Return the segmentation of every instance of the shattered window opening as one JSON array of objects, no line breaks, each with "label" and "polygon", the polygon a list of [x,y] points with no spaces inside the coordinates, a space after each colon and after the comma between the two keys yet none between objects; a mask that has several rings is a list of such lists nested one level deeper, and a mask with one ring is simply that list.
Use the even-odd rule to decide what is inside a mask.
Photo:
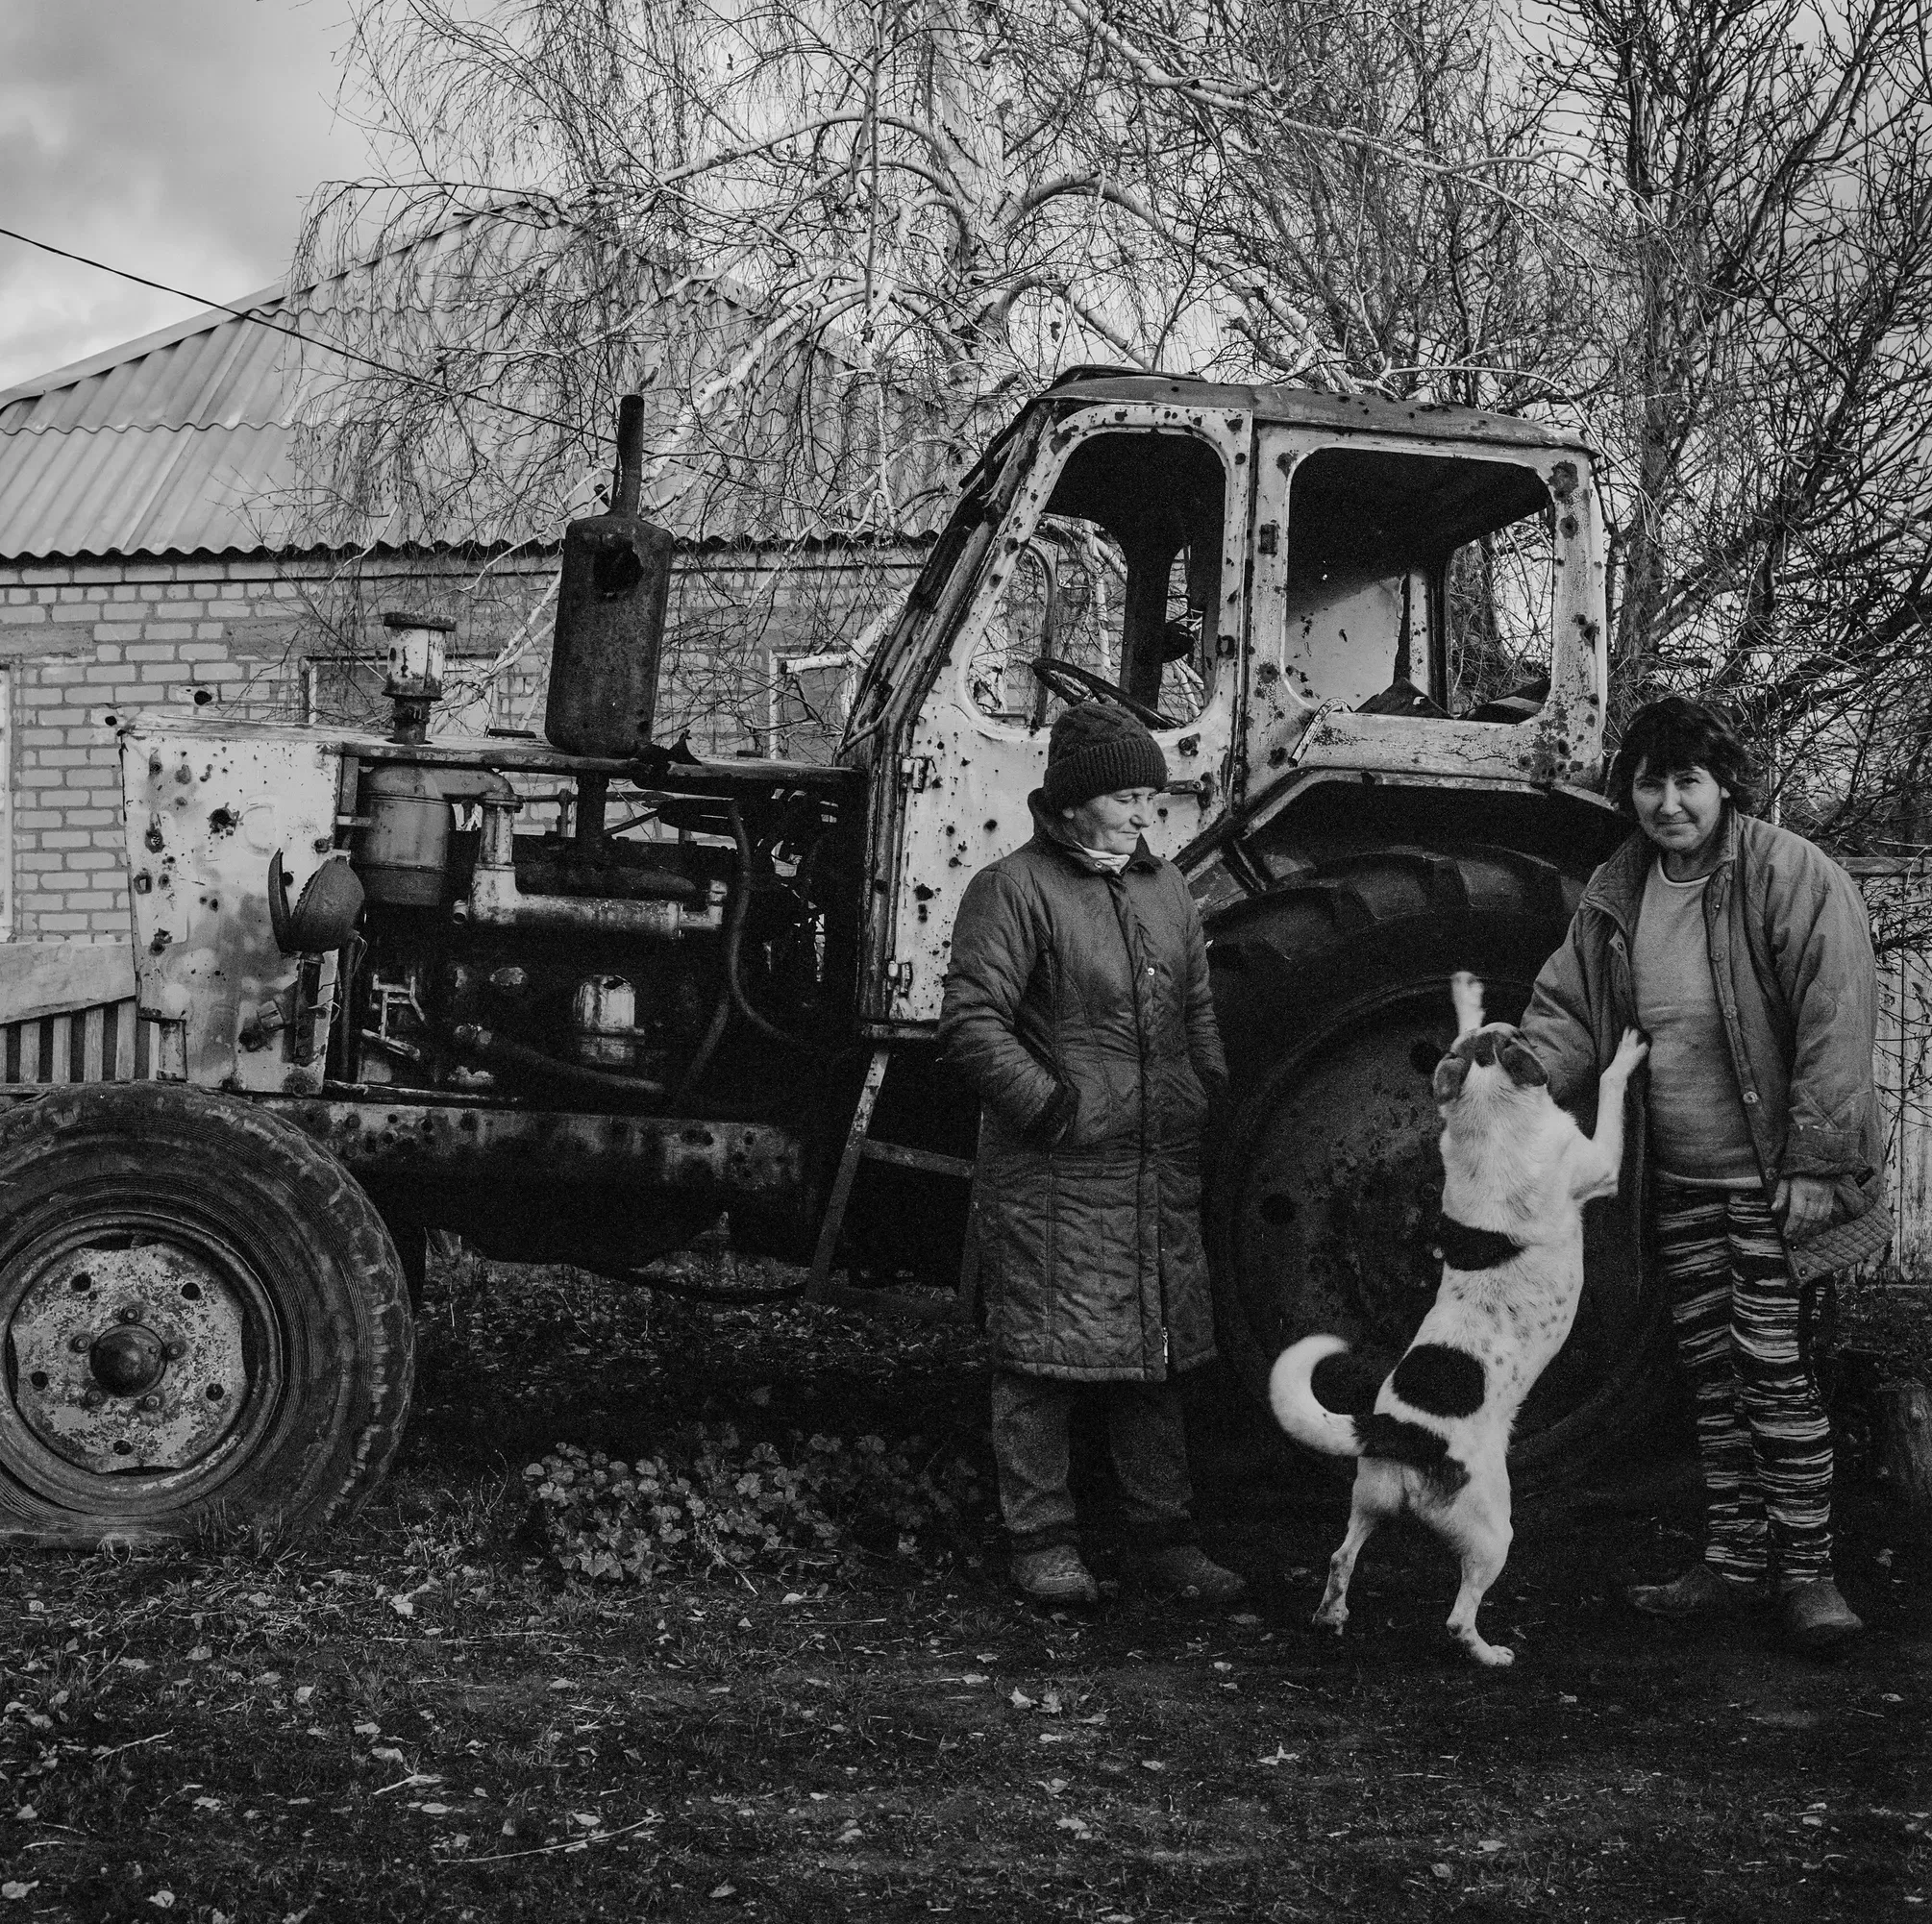
[{"label": "shattered window opening", "polygon": [[975,704],[987,718],[1035,730],[1051,724],[1067,703],[1032,671],[1032,662],[1050,658],[1095,676],[1180,728],[1196,720],[1210,700],[1218,652],[1221,558],[1225,537],[1225,471],[1212,448],[1195,437],[1140,432],[1092,436],[1077,447],[1029,537],[1010,555],[998,599],[973,652],[966,679]]},{"label": "shattered window opening", "polygon": [[1289,497],[1286,670],[1308,703],[1337,703],[1360,713],[1506,724],[1529,719],[1548,696],[1555,577],[1555,511],[1547,487],[1535,470],[1516,463],[1352,449],[1323,449],[1305,456],[1297,469]]}]

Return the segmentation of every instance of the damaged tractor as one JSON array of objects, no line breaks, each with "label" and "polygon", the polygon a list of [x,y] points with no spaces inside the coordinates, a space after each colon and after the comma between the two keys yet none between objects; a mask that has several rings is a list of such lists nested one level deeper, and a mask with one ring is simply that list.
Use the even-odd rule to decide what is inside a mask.
[{"label": "damaged tractor", "polygon": [[[1605,666],[1603,527],[1587,447],[1523,421],[1444,407],[1082,369],[1033,400],[984,452],[902,610],[862,671],[834,761],[700,760],[653,741],[672,542],[637,516],[638,407],[626,403],[611,508],[567,531],[544,737],[432,735],[445,637],[433,621],[389,616],[386,733],[150,712],[121,728],[132,933],[130,980],[0,1012],[0,1522],[17,1542],[178,1536],[224,1519],[299,1530],[348,1514],[388,1464],[410,1400],[413,1308],[431,1231],[451,1230],[487,1257],[577,1264],[624,1278],[726,1219],[733,1246],[799,1263],[801,1297],[926,1317],[974,1315],[970,1221],[976,1110],[933,1048],[951,924],[971,875],[1026,839],[1052,720],[1068,702],[1119,703],[1154,729],[1174,772],[1152,841],[1186,873],[1201,903],[1235,1080],[1206,1202],[1224,1352],[1255,1393],[1279,1347],[1314,1328],[1338,1331],[1385,1368],[1433,1298],[1439,1172],[1428,1074],[1450,1033],[1449,973],[1478,973],[1497,1017],[1513,1016],[1621,824],[1599,797]],[[1598,1211],[1576,1331],[1523,1413],[1516,1473],[1531,1485],[1580,1466],[1641,1415],[1669,1349],[1661,1308],[1622,1204]]]}]

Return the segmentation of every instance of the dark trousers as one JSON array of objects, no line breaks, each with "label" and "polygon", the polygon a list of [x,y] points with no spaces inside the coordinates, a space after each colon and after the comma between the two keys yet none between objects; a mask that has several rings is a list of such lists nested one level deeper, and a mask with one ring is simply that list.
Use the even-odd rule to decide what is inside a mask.
[{"label": "dark trousers", "polygon": [[1071,1418],[1077,1402],[1097,1398],[1105,1408],[1111,1458],[1126,1520],[1134,1539],[1146,1549],[1196,1541],[1183,1417],[1178,1390],[1173,1382],[1083,1384],[997,1370],[992,1383],[992,1428],[1003,1518],[1016,1551],[1077,1543],[1076,1509],[1069,1486]]},{"label": "dark trousers", "polygon": [[1799,1294],[1787,1267],[1779,1226],[1760,1193],[1689,1188],[1659,1182],[1657,1226],[1660,1264],[1670,1295],[1679,1354],[1695,1393],[1697,1429],[1707,1504],[1706,1563],[1732,1581],[1760,1583],[1773,1570],[1783,1589],[1829,1576],[1832,1450],[1827,1417],[1799,1349]]}]

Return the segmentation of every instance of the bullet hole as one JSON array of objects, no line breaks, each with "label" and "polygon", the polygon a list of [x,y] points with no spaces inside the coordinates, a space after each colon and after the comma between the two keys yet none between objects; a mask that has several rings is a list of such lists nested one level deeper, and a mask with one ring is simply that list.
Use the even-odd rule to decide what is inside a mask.
[{"label": "bullet hole", "polygon": [[226,836],[233,833],[238,826],[238,818],[234,810],[226,806],[215,808],[209,818],[209,828],[211,835],[218,837]]}]

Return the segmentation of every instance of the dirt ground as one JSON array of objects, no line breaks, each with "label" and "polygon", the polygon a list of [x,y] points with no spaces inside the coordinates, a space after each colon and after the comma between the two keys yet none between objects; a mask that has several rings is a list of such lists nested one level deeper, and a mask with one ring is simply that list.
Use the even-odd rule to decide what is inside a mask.
[{"label": "dirt ground", "polygon": [[[356,1524],[300,1549],[210,1542],[190,1553],[15,1558],[1,1579],[0,1918],[263,1920],[683,1918],[1263,1919],[1867,1920],[1919,1915],[1932,1879],[1932,1760],[1924,1732],[1932,1684],[1931,1557],[1898,1534],[1874,1496],[1849,1502],[1841,1578],[1871,1634],[1831,1664],[1787,1655],[1770,1620],[1681,1631],[1635,1619],[1618,1601],[1627,1576],[1671,1574],[1696,1553],[1697,1498],[1680,1464],[1528,1510],[1484,1625],[1519,1652],[1512,1671],[1477,1672],[1447,1645],[1450,1569],[1430,1540],[1380,1539],[1364,1557],[1346,1640],[1307,1624],[1347,1502],[1211,1375],[1193,1386],[1196,1467],[1210,1548],[1252,1579],[1249,1609],[1207,1615],[1149,1598],[1106,1548],[1104,1489],[1095,1488],[1096,1565],[1119,1586],[1091,1618],[1037,1614],[1008,1593],[985,1499],[984,1362],[975,1338],[899,1334],[847,1316],[700,1307],[556,1270],[490,1269],[464,1258],[432,1277],[418,1413],[396,1473]],[[665,1508],[691,1527],[638,1582],[565,1579],[524,1466],[571,1445],[676,1468],[669,1439],[689,1421],[709,1423],[724,1508]],[[755,1505],[803,1539],[842,1485],[898,1462],[948,1497],[873,1514],[837,1541],[738,1544],[742,1562],[719,1561],[703,1540]],[[1895,1350],[1923,1343],[1920,1297],[1867,1302],[1863,1327]],[[782,1466],[830,1466],[809,1490]]]}]

